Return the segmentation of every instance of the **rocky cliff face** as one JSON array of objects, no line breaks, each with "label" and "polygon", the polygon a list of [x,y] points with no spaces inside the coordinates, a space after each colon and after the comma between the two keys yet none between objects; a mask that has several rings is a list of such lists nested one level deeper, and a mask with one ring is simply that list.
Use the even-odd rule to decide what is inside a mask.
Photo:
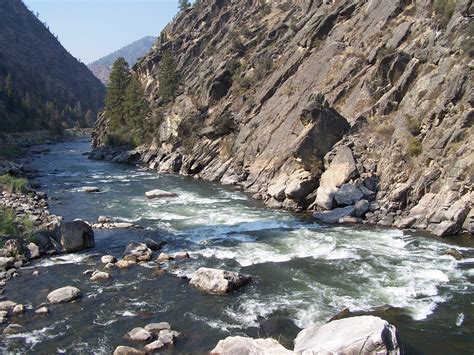
[{"label": "rocky cliff face", "polygon": [[[329,0],[272,1],[246,0],[204,0],[198,5],[181,13],[163,32],[160,42],[134,69],[145,87],[151,107],[160,125],[154,141],[143,155],[141,161],[154,169],[189,175],[226,184],[237,184],[272,207],[300,210],[334,210],[315,214],[321,220],[354,222],[363,217],[371,223],[427,229],[439,235],[455,234],[463,229],[474,232],[473,191],[473,148],[472,40],[473,28],[470,19],[474,13],[473,1],[385,0],[369,1]],[[159,105],[157,72],[162,54],[167,48],[174,51],[183,80],[184,93],[168,108]],[[97,125],[93,143],[100,145],[108,124],[103,117]]]}]

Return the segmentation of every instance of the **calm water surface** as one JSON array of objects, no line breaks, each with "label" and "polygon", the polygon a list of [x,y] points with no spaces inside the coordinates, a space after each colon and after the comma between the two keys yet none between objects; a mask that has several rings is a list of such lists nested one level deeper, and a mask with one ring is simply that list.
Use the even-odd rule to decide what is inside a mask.
[{"label": "calm water surface", "polygon": [[[90,149],[86,139],[49,146],[51,152],[36,159],[29,164],[42,172],[37,181],[49,195],[52,211],[70,220],[78,218],[94,222],[99,215],[107,215],[116,220],[132,222],[144,226],[142,230],[96,231],[96,248],[85,252],[41,260],[6,285],[6,298],[28,305],[32,309],[13,321],[25,326],[29,333],[0,338],[1,352],[46,354],[57,353],[80,354],[110,354],[117,345],[131,345],[121,338],[130,329],[153,322],[166,321],[185,336],[168,353],[202,353],[211,350],[219,340],[230,335],[269,336],[276,338],[289,348],[299,330],[316,322],[324,322],[345,307],[355,310],[367,310],[386,303],[404,310],[387,315],[387,319],[398,327],[407,353],[446,354],[472,354],[474,350],[474,247],[469,239],[443,240],[420,234],[388,229],[356,227],[324,227],[301,216],[267,209],[238,190],[181,176],[162,175],[108,162],[88,160],[84,153]],[[147,238],[168,241],[163,251],[170,253],[188,250],[192,259],[168,265],[172,272],[163,276],[156,276],[153,263],[124,270],[111,270],[112,279],[94,284],[82,272],[101,266],[100,255],[110,254],[121,257],[128,242],[140,242]],[[179,276],[189,276],[200,266],[223,268],[252,275],[254,283],[228,296],[216,296],[200,293]],[[77,303],[53,306],[48,317],[34,315],[33,309],[46,301],[47,294],[54,289],[71,284],[81,289],[85,297]],[[156,188],[178,193],[179,198],[147,201],[144,192]],[[468,259],[458,262],[443,253],[454,244]],[[87,184],[101,188],[100,194],[83,194],[80,189]],[[39,270],[41,276],[31,276],[33,269]]]}]

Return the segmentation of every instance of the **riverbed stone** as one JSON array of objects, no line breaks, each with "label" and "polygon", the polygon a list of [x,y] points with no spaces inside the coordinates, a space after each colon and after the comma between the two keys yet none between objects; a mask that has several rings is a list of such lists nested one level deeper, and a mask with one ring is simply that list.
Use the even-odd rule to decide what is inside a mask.
[{"label": "riverbed stone", "polygon": [[3,324],[7,322],[8,320],[8,312],[6,311],[0,311],[0,323]]},{"label": "riverbed stone", "polygon": [[17,324],[9,324],[3,331],[3,335],[11,335],[16,334],[23,333],[27,330],[21,325]]},{"label": "riverbed stone", "polygon": [[13,313],[16,314],[23,314],[25,311],[25,306],[22,304],[17,304],[13,309]]},{"label": "riverbed stone", "polygon": [[136,261],[131,260],[127,260],[121,259],[115,265],[119,268],[123,269],[132,267],[132,266],[136,265]]},{"label": "riverbed stone", "polygon": [[158,340],[162,342],[163,344],[168,345],[174,344],[175,340],[179,337],[180,333],[179,332],[168,329],[163,329],[165,330],[161,330],[158,334]]},{"label": "riverbed stone", "polygon": [[68,302],[74,301],[80,299],[82,296],[81,292],[78,288],[71,286],[67,286],[56,290],[48,294],[47,298],[50,303],[53,304]]},{"label": "riverbed stone", "polygon": [[150,261],[152,256],[152,251],[145,245],[147,244],[139,243],[129,243],[126,248],[124,258],[128,256],[132,256],[132,257],[136,258],[136,261]]},{"label": "riverbed stone", "polygon": [[97,223],[105,224],[103,223],[108,223],[112,222],[112,219],[110,217],[104,216],[99,216],[97,220],[99,222]]},{"label": "riverbed stone", "polygon": [[173,259],[173,257],[168,254],[164,253],[162,253],[158,256],[157,261],[160,262],[165,262]]},{"label": "riverbed stone", "polygon": [[190,257],[189,253],[185,252],[179,252],[174,255],[174,259],[178,259],[176,260],[183,259],[189,259]]},{"label": "riverbed stone", "polygon": [[209,268],[201,267],[193,274],[190,284],[204,291],[212,293],[223,294],[231,292],[250,283],[251,279],[250,277],[235,272]]},{"label": "riverbed stone", "polygon": [[239,336],[235,336],[233,337],[227,337],[226,339],[219,341],[215,348],[209,353],[214,354],[223,354],[236,355],[245,354],[249,355],[276,354],[280,355],[293,354],[293,352],[285,348],[274,339],[269,338],[265,339],[255,339]]},{"label": "riverbed stone", "polygon": [[345,319],[336,320],[322,325],[318,324],[309,327],[300,332],[295,340],[295,353],[300,354],[378,354],[384,353],[397,354],[401,354],[398,331],[395,327],[379,317],[369,316],[359,316]]},{"label": "riverbed stone", "polygon": [[145,244],[149,249],[153,251],[157,251],[161,249],[161,248],[165,243],[162,241],[156,241],[152,239],[148,238],[146,239],[145,240]]},{"label": "riverbed stone", "polygon": [[6,270],[10,269],[13,265],[15,261],[15,258],[11,257],[0,257],[0,270]]},{"label": "riverbed stone", "polygon": [[155,189],[156,190],[152,190],[145,193],[146,198],[150,199],[163,198],[170,198],[179,196],[175,193],[169,192],[163,190]]},{"label": "riverbed stone", "polygon": [[149,341],[153,336],[150,332],[145,329],[140,327],[136,327],[127,333],[124,337],[129,340],[131,341],[144,342]]},{"label": "riverbed stone", "polygon": [[149,344],[147,344],[144,348],[144,350],[147,352],[153,352],[158,350],[164,347],[165,345],[162,341],[158,340],[157,340]]},{"label": "riverbed stone", "polygon": [[36,314],[43,315],[47,315],[49,314],[49,310],[48,307],[44,306],[39,308],[35,311]]},{"label": "riverbed stone", "polygon": [[74,252],[82,250],[87,248],[91,248],[95,246],[95,241],[94,234],[93,230],[90,225],[82,221],[74,221],[72,222],[63,222],[61,225],[61,244],[65,252]]},{"label": "riverbed stone", "polygon": [[105,255],[101,257],[101,262],[104,264],[114,263],[116,262],[116,258],[114,256],[110,255]]},{"label": "riverbed stone", "polygon": [[143,328],[146,330],[154,334],[158,335],[160,331],[165,330],[170,330],[171,328],[170,324],[167,322],[161,322],[159,323],[152,323],[148,324]]},{"label": "riverbed stone", "polygon": [[95,271],[92,275],[90,279],[92,281],[100,281],[109,279],[111,277],[109,273],[100,271]]},{"label": "riverbed stone", "polygon": [[145,355],[145,352],[131,347],[125,346],[118,346],[115,350],[113,354],[114,355]]},{"label": "riverbed stone", "polygon": [[0,311],[8,311],[13,309],[17,304],[18,303],[8,300],[0,302]]}]

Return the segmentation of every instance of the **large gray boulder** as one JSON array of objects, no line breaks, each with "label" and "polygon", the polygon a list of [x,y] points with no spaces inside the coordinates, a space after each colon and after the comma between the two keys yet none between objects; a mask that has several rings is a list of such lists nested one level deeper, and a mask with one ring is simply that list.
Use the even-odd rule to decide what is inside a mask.
[{"label": "large gray boulder", "polygon": [[315,219],[324,223],[330,224],[337,223],[342,219],[345,217],[351,217],[355,214],[355,210],[354,206],[350,206],[342,208],[337,208],[333,210],[329,211],[319,212],[314,213],[313,216]]},{"label": "large gray boulder", "polygon": [[338,205],[343,206],[348,206],[353,205],[364,197],[364,195],[360,189],[357,186],[349,184],[344,184],[339,188],[335,194],[335,199]]},{"label": "large gray boulder", "polygon": [[332,209],[334,206],[334,197],[339,187],[349,180],[357,175],[357,167],[351,149],[346,146],[338,148],[338,149],[336,154],[328,169],[322,174],[320,181],[320,185],[318,189],[315,203],[319,206],[328,209]]},{"label": "large gray boulder", "polygon": [[202,267],[197,270],[193,275],[190,284],[198,288],[207,292],[222,294],[231,292],[247,284],[251,281],[251,277],[234,272],[222,270]]},{"label": "large gray boulder", "polygon": [[388,354],[395,355],[401,353],[398,333],[395,327],[379,317],[369,316],[359,316],[334,321],[321,325],[317,324],[305,329],[299,333],[295,341],[295,353],[304,355],[315,354],[345,354],[349,355],[354,354]]},{"label": "large gray boulder", "polygon": [[74,252],[82,250],[87,248],[91,248],[95,246],[95,242],[94,233],[92,227],[86,223],[82,221],[75,221],[71,222],[65,222],[61,224],[61,237],[60,242],[65,252]]},{"label": "large gray boulder", "polygon": [[238,336],[233,337],[227,337],[226,339],[219,341],[215,348],[210,352],[211,354],[234,355],[260,355],[269,354],[278,355],[293,354],[293,352],[285,348],[274,339],[255,339]]},{"label": "large gray boulder", "polygon": [[81,292],[78,288],[70,286],[66,286],[66,287],[61,288],[54,291],[48,294],[47,298],[50,303],[53,304],[61,303],[66,302],[70,302],[78,299],[82,296]]}]

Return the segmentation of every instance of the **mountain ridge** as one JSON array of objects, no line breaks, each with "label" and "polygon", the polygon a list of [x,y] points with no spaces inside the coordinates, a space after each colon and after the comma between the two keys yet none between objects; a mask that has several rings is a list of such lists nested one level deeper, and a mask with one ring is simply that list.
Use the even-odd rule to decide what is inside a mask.
[{"label": "mountain ridge", "polygon": [[25,131],[37,129],[61,129],[77,125],[84,126],[92,126],[97,113],[102,106],[105,93],[105,88],[92,74],[85,65],[81,63],[68,52],[42,22],[19,0],[4,0],[0,4],[0,114],[2,118],[0,130],[7,132],[16,131]]},{"label": "mountain ridge", "polygon": [[99,59],[88,64],[88,67],[102,83],[107,84],[112,66],[116,59],[123,56],[127,62],[132,66],[136,63],[138,59],[146,54],[151,48],[157,37],[150,36],[146,36],[123,47]]}]

